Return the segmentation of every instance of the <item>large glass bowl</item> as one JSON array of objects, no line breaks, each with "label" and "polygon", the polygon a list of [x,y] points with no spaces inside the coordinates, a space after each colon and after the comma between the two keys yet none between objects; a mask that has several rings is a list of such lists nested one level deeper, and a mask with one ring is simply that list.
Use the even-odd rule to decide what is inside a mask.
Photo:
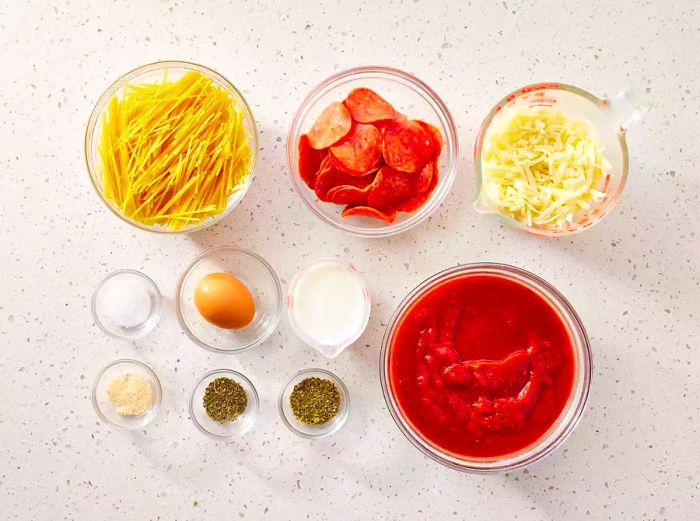
[{"label": "large glass bowl", "polygon": [[[419,79],[398,69],[376,66],[366,66],[343,71],[332,76],[314,88],[304,100],[294,117],[287,138],[287,160],[293,186],[306,206],[323,221],[340,230],[362,237],[384,237],[394,235],[411,228],[428,218],[438,207],[448,194],[456,175],[458,156],[458,143],[455,125],[445,104],[435,92]],[[372,218],[357,216],[342,218],[341,213],[344,206],[320,201],[300,177],[298,169],[298,144],[300,136],[310,129],[318,116],[331,102],[342,101],[353,88],[366,87],[375,91],[410,119],[422,120],[435,126],[440,130],[444,139],[444,144],[439,160],[439,181],[429,200],[419,209],[412,213],[400,212],[394,222],[390,224]]]},{"label": "large glass bowl", "polygon": [[[401,303],[391,318],[383,339],[380,357],[380,376],[383,393],[389,410],[399,429],[423,454],[448,467],[465,472],[482,473],[511,470],[533,463],[550,453],[570,435],[580,419],[587,403],[591,376],[591,352],[588,338],[580,319],[569,302],[552,286],[532,273],[509,265],[488,263],[480,263],[458,266],[438,273],[417,286]],[[420,297],[436,286],[453,279],[476,274],[488,274],[504,277],[526,286],[539,295],[558,313],[571,337],[574,351],[574,373],[572,390],[563,410],[550,429],[531,445],[513,453],[496,457],[475,458],[465,457],[448,451],[436,445],[421,434],[403,412],[392,387],[391,368],[392,345],[402,319]]]},{"label": "large glass bowl", "polygon": [[[226,217],[241,201],[252,183],[258,152],[258,137],[256,125],[250,107],[239,90],[227,79],[213,70],[201,65],[182,61],[160,61],[139,67],[118,78],[102,95],[97,102],[89,118],[85,135],[85,158],[91,181],[98,195],[107,208],[124,221],[143,230],[161,233],[187,233],[197,231],[212,225]],[[229,92],[230,99],[237,101],[244,115],[244,125],[249,135],[249,143],[252,154],[249,174],[241,188],[228,197],[226,209],[217,215],[178,230],[173,230],[160,225],[146,225],[125,215],[116,204],[105,197],[99,170],[101,160],[98,148],[102,129],[102,115],[105,111],[110,100],[115,94],[119,95],[126,83],[136,84],[160,81],[167,69],[169,80],[175,80],[192,71],[198,72],[212,78],[215,84]]]}]

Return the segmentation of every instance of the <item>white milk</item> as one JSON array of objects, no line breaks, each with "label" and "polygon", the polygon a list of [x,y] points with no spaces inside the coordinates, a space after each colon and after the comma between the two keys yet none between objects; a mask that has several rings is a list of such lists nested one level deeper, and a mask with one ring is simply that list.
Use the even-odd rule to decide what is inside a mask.
[{"label": "white milk", "polygon": [[360,276],[348,266],[339,261],[323,260],[298,275],[292,290],[290,312],[293,324],[301,338],[327,356],[336,356],[345,347],[357,339],[366,326],[369,312],[369,300],[366,296],[364,284]]}]

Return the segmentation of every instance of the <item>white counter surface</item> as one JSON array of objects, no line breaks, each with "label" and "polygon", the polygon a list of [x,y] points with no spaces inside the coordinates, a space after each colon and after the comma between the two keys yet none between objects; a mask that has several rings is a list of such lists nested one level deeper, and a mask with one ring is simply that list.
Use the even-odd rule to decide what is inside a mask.
[{"label": "white counter surface", "polygon": [[[186,1],[4,2],[0,7],[0,183],[1,250],[0,309],[0,520],[344,519],[697,520],[700,515],[700,225],[700,117],[700,12],[695,1],[431,2],[425,0],[377,2],[192,2]],[[515,264],[543,276],[569,297],[590,332],[595,362],[589,407],[576,431],[557,452],[526,469],[499,475],[463,475],[426,459],[402,436],[386,409],[379,384],[378,355],[386,320],[405,294],[427,276],[455,264],[487,260]],[[260,129],[260,158],[253,187],[235,213],[214,228],[191,236],[158,236],[130,228],[106,210],[91,189],[83,157],[83,131],[94,102],[111,81],[134,66],[159,59],[183,59],[206,64],[230,78],[250,101]],[[440,94],[452,112],[461,138],[459,174],[449,197],[429,221],[400,236],[383,240],[362,240],[334,231],[307,210],[289,184],[283,145],[292,115],[309,88],[338,70],[368,63],[391,65],[416,74]],[[496,100],[515,87],[546,79],[572,83],[603,96],[633,85],[651,91],[658,106],[629,134],[630,176],[621,204],[604,223],[573,239],[545,240],[527,236],[471,209],[475,191],[471,153],[478,125]],[[360,341],[336,360],[324,360],[294,338],[286,317],[266,344],[238,356],[215,355],[195,346],[178,328],[171,296],[180,271],[200,250],[231,243],[259,252],[274,266],[285,286],[298,268],[321,254],[336,254],[351,260],[366,274],[374,299],[369,327]],[[277,392],[294,371],[314,366],[331,369],[346,381],[353,399],[349,423],[330,440],[313,442],[296,437],[283,426],[277,412]],[[103,364],[120,357],[134,357],[153,366],[164,386],[163,412],[144,432],[117,432],[97,420],[89,398],[92,381]],[[109,339],[95,326],[88,307],[91,293],[105,273],[129,266],[153,277],[167,298],[163,319],[153,334],[133,344]],[[262,411],[253,430],[237,442],[215,442],[198,432],[188,417],[187,395],[201,373],[221,366],[241,370],[257,383]]]}]

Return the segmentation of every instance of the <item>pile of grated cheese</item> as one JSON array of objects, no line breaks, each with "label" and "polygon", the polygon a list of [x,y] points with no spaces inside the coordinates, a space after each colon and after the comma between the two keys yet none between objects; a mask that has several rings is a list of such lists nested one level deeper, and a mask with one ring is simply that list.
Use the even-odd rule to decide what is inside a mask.
[{"label": "pile of grated cheese", "polygon": [[481,202],[486,206],[530,226],[555,229],[568,227],[580,215],[587,212],[595,202],[603,198],[605,194],[600,190],[611,165],[605,158],[593,124],[588,120],[570,117],[560,110],[552,107],[512,107],[502,112],[493,123],[485,138],[481,155],[482,181]]}]

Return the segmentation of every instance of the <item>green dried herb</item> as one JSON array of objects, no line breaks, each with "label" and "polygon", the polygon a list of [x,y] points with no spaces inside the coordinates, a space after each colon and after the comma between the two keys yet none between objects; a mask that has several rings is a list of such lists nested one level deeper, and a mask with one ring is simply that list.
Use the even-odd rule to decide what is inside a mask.
[{"label": "green dried herb", "polygon": [[290,396],[290,406],[295,417],[302,423],[309,425],[325,424],[331,420],[338,414],[340,407],[340,393],[336,385],[331,380],[315,377],[309,377],[296,384]]},{"label": "green dried herb", "polygon": [[211,419],[220,423],[229,423],[234,421],[246,410],[248,403],[248,398],[244,389],[238,382],[226,377],[219,377],[210,382],[206,387],[203,399],[204,408]]}]

